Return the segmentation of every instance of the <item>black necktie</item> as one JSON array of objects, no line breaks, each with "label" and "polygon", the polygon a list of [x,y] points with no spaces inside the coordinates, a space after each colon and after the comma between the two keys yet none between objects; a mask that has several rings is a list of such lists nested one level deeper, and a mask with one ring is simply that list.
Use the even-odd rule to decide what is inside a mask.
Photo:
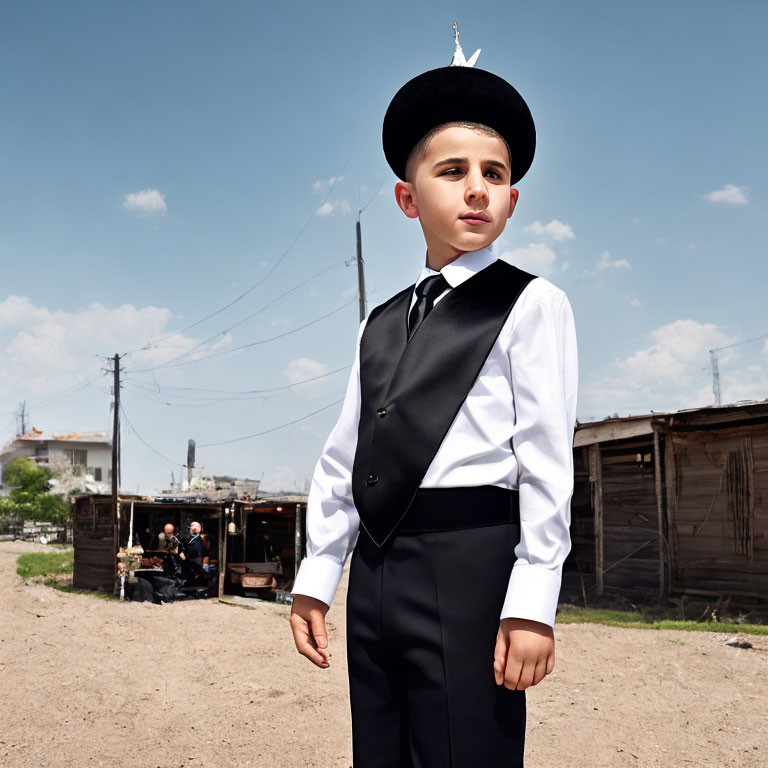
[{"label": "black necktie", "polygon": [[451,287],[450,285],[442,274],[430,276],[421,282],[416,288],[417,300],[410,312],[408,324],[409,330],[408,338],[410,339],[417,328],[433,308],[435,298],[441,294],[444,290]]}]

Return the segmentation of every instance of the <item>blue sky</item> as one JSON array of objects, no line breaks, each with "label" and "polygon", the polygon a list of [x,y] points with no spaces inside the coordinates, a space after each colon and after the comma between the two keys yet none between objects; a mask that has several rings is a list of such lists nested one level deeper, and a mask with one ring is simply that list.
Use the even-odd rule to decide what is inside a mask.
[{"label": "blue sky", "polygon": [[[453,20],[459,20],[465,53],[482,48],[478,65],[510,80],[528,100],[537,124],[538,152],[500,245],[506,257],[566,290],[576,316],[580,362],[579,420],[711,404],[710,348],[736,344],[719,355],[723,402],[768,398],[765,225],[768,112],[764,35],[768,13],[760,2],[535,3],[408,3],[96,2],[10,2],[0,7],[0,161],[0,439],[13,436],[13,410],[26,399],[33,425],[46,431],[108,428],[110,396],[105,357],[125,352],[125,406],[123,485],[127,490],[161,488],[185,460],[187,438],[206,444],[260,432],[329,406],[344,395],[347,370],[286,390],[287,385],[350,365],[358,322],[355,266],[354,213],[367,203],[362,222],[370,307],[414,281],[424,258],[420,229],[397,210],[392,193],[395,180],[382,155],[379,128],[390,97],[409,77],[450,61]],[[340,409],[336,404],[305,420],[267,435],[197,451],[204,471],[262,478],[267,488],[303,488]],[[211,338],[196,354],[227,353],[201,362],[149,371]],[[284,388],[252,398],[182,389],[192,387],[238,392]],[[202,324],[180,331],[236,298],[271,273],[239,302]],[[303,329],[237,352],[229,351],[315,322]],[[327,271],[268,306],[276,297],[323,270]]]}]

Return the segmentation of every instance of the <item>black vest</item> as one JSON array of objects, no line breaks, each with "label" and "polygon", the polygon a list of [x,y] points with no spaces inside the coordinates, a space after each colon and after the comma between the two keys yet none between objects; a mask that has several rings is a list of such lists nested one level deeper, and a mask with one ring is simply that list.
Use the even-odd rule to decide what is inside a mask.
[{"label": "black vest", "polygon": [[479,373],[520,293],[535,276],[498,259],[452,290],[437,303],[408,341],[407,321],[414,284],[393,296],[370,312],[360,343],[361,408],[352,477],[353,498],[361,523],[378,546],[382,546],[404,516],[433,458]]}]

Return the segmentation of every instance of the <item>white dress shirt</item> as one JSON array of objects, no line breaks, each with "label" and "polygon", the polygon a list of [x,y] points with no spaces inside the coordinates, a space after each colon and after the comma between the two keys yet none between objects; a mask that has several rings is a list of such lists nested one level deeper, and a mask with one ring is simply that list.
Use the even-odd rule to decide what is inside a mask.
[{"label": "white dress shirt", "polygon": [[[519,490],[521,534],[500,618],[517,617],[554,625],[564,561],[570,550],[570,504],[573,491],[573,444],[578,380],[577,344],[572,310],[565,292],[544,278],[536,277],[523,289],[466,398],[424,476],[420,487],[496,485]],[[343,567],[357,540],[360,520],[352,497],[352,475],[360,410],[359,359],[365,320],[360,324],[355,355],[340,418],[328,438],[314,470],[306,510],[307,555],[302,561],[292,592],[317,598],[330,606],[341,578]],[[477,251],[464,253],[440,270],[451,287],[434,300],[439,302],[450,290],[497,260],[496,243]],[[416,282],[438,273],[424,265]]]}]

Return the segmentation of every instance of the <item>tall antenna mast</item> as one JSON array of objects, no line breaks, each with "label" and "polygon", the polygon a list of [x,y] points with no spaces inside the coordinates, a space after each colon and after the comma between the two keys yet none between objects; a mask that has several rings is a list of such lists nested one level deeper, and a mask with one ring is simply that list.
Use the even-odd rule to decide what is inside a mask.
[{"label": "tall antenna mast", "polygon": [[720,380],[718,363],[717,350],[715,349],[710,349],[710,353],[713,379],[713,392],[716,406],[721,406],[721,399]]}]

